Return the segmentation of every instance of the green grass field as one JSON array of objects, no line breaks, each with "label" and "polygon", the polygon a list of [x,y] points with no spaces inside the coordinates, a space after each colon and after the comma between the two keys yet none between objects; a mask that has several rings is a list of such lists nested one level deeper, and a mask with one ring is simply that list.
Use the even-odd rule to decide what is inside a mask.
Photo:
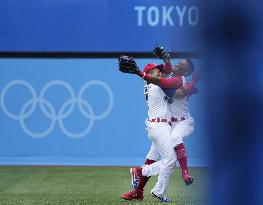
[{"label": "green grass field", "polygon": [[[121,167],[0,167],[0,204],[3,205],[53,205],[57,204],[66,205],[93,205],[119,204],[124,205],[128,204],[139,205],[162,204],[150,195],[150,191],[158,177],[152,177],[149,181],[145,189],[145,196],[143,201],[123,201],[119,198],[121,194],[131,189],[130,181],[129,168]],[[180,171],[178,170],[174,173],[170,182],[167,195],[174,200],[169,204],[183,205],[206,204],[207,198],[207,177],[205,177],[207,169],[203,168],[191,168],[190,170],[195,180],[193,185],[186,186],[180,177]]]}]

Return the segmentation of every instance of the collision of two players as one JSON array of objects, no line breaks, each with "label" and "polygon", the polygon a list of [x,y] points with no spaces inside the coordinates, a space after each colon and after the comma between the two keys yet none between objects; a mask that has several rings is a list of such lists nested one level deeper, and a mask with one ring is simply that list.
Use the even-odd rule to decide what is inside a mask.
[{"label": "collision of two players", "polygon": [[124,200],[143,200],[143,195],[144,187],[151,176],[158,175],[158,180],[151,192],[152,196],[163,202],[169,202],[170,200],[165,194],[172,173],[175,167],[177,160],[182,170],[182,178],[187,186],[193,183],[193,179],[188,170],[186,149],[182,140],[194,131],[194,120],[189,113],[188,104],[188,97],[198,91],[195,86],[199,79],[198,75],[193,74],[191,83],[187,83],[185,78],[194,72],[194,65],[192,61],[188,59],[181,60],[174,68],[170,61],[170,56],[163,47],[156,47],[153,52],[157,57],[163,60],[164,64],[159,65],[152,63],[145,66],[141,72],[134,58],[126,56],[120,56],[118,60],[119,62],[119,70],[124,73],[136,74],[142,78],[147,82],[144,89],[145,98],[148,106],[148,117],[146,120],[148,135],[152,142],[151,148],[146,158],[145,165],[141,167],[131,168],[130,172],[131,174],[133,190],[120,196]]}]

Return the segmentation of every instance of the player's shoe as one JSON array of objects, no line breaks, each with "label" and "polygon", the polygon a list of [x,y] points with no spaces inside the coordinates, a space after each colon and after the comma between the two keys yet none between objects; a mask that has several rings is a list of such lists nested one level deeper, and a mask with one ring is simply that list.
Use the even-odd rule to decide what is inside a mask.
[{"label": "player's shoe", "polygon": [[143,190],[139,190],[135,189],[131,191],[122,195],[121,198],[123,200],[143,200]]},{"label": "player's shoe", "polygon": [[151,192],[151,195],[160,201],[160,202],[165,203],[172,202],[172,200],[165,196],[161,196],[163,197],[159,196],[153,192]]},{"label": "player's shoe", "polygon": [[139,181],[142,176],[142,169],[141,167],[137,167],[135,168],[131,168],[130,171],[131,178],[131,182],[133,189],[136,189],[138,185]]},{"label": "player's shoe", "polygon": [[193,183],[193,179],[188,170],[184,170],[182,173],[182,178],[187,186],[188,185],[189,185]]}]

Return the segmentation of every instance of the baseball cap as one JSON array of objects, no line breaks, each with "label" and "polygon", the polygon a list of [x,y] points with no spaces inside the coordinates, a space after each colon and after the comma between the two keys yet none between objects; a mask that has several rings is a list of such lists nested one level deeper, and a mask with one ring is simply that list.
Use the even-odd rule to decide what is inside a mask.
[{"label": "baseball cap", "polygon": [[155,68],[157,68],[161,70],[162,70],[164,66],[163,65],[163,64],[158,65],[154,63],[150,64],[147,64],[144,68],[144,72],[146,72],[146,73]]}]

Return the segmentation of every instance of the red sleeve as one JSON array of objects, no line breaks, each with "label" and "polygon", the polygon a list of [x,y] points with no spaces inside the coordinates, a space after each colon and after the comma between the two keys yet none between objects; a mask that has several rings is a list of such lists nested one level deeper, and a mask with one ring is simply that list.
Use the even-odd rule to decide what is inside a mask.
[{"label": "red sleeve", "polygon": [[184,92],[186,96],[191,95],[193,90],[194,90],[194,86],[196,85],[197,81],[193,79],[194,80],[190,80],[192,81],[185,86],[184,87],[183,92]]},{"label": "red sleeve", "polygon": [[190,91],[191,92],[197,82],[195,81],[197,80],[192,80],[190,83],[185,86],[185,87],[189,94]]},{"label": "red sleeve", "polygon": [[168,79],[166,78],[162,78],[158,79],[160,80],[159,82],[159,86],[163,88],[179,88],[181,87],[183,83],[182,78],[181,76],[176,76],[178,77],[173,77]]},{"label": "red sleeve", "polygon": [[163,73],[164,72],[166,74],[170,74],[172,71],[172,66],[171,62],[166,62],[164,65]]},{"label": "red sleeve", "polygon": [[[142,78],[147,81],[150,79],[150,76],[144,72],[141,71],[138,75]],[[147,75],[147,76],[146,77],[146,75]],[[146,80],[146,78],[147,78],[147,79]]]},{"label": "red sleeve", "polygon": [[[182,78],[181,76],[176,76],[178,77],[173,77],[168,79],[166,78],[159,78],[157,83],[153,83],[163,88],[179,88],[181,87],[183,83]],[[148,82],[149,80],[151,83],[151,77],[150,75],[145,73],[146,72],[142,72],[140,73],[139,74],[140,78],[141,77]]]}]

